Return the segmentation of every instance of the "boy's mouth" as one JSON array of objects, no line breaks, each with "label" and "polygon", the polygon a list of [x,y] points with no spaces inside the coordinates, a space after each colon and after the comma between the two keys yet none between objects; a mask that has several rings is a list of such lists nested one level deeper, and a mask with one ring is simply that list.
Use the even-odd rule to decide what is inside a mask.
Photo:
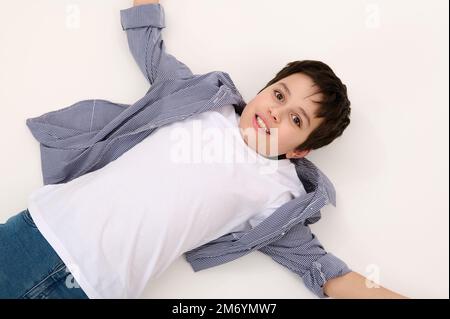
[{"label": "boy's mouth", "polygon": [[254,127],[258,132],[258,128],[263,128],[261,129],[265,130],[266,134],[270,135],[270,129],[267,125],[265,121],[257,114],[255,114],[255,115],[252,122]]}]

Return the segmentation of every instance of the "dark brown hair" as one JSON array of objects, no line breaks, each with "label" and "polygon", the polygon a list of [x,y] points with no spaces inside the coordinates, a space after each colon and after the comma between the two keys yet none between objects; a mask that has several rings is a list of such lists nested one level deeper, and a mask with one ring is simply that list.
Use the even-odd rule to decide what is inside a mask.
[{"label": "dark brown hair", "polygon": [[319,108],[314,117],[324,118],[324,121],[314,130],[310,134],[306,140],[300,145],[295,148],[298,150],[311,150],[319,148],[329,144],[335,139],[341,135],[350,122],[350,102],[347,96],[347,88],[335,74],[329,66],[322,62],[311,60],[289,62],[282,70],[278,72],[274,78],[266,84],[266,86],[258,92],[258,94],[269,86],[294,73],[301,73],[309,76],[318,87],[319,91],[323,95],[323,99],[319,103]]}]

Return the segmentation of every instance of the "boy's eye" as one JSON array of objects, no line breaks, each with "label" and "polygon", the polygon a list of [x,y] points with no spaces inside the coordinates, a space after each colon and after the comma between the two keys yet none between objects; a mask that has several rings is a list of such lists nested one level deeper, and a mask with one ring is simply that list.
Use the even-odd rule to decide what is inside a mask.
[{"label": "boy's eye", "polygon": [[295,120],[294,122],[297,126],[301,127],[301,122],[302,124],[301,119],[301,118],[295,115],[294,114],[293,118],[297,118],[298,120],[298,124]]},{"label": "boy's eye", "polygon": [[279,96],[283,97],[283,96],[279,91],[275,90],[274,89],[275,96],[277,99],[281,101],[282,100],[278,99]]}]

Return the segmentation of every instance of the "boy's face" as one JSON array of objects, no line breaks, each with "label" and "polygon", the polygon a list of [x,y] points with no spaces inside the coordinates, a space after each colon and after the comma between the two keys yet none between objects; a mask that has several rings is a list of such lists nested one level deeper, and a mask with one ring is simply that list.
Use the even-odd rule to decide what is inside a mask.
[{"label": "boy's face", "polygon": [[[299,151],[293,150],[305,141],[311,132],[321,124],[323,120],[322,118],[316,118],[314,115],[318,108],[318,103],[322,97],[322,93],[317,93],[318,89],[314,84],[310,77],[301,73],[295,73],[273,84],[262,91],[245,106],[240,118],[239,127],[243,138],[247,145],[263,156],[276,156],[282,154],[286,154],[286,158],[300,158],[306,156],[310,151]],[[263,128],[255,128],[255,116],[256,114],[265,122],[268,129],[270,129],[270,134],[267,134]],[[270,147],[272,145],[277,145],[278,149],[274,152],[275,149]],[[283,87],[283,82],[287,87]],[[304,110],[303,114],[300,108]]]}]

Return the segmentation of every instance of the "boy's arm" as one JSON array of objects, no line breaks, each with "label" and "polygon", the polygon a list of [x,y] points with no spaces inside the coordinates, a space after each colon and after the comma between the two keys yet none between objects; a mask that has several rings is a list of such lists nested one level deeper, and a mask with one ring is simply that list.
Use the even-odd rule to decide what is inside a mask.
[{"label": "boy's arm", "polygon": [[300,276],[307,288],[321,298],[331,297],[338,298],[404,298],[404,297],[384,288],[367,288],[374,285],[366,285],[366,278],[354,272],[341,260],[332,254],[326,251],[307,225],[300,223],[294,226],[279,239],[263,247],[259,248],[260,251],[268,255],[274,260]]},{"label": "boy's arm", "polygon": [[155,0],[134,0],[135,6],[120,11],[122,28],[127,34],[129,48],[133,56],[139,67],[150,84],[171,79],[186,78],[194,75],[186,65],[179,61],[173,56],[167,53],[162,39],[161,32],[165,25],[165,20],[163,7]]},{"label": "boy's arm", "polygon": [[366,278],[358,273],[354,272],[350,272],[342,276],[334,278],[325,283],[324,288],[325,295],[336,298],[357,299],[407,299],[407,297],[398,294],[394,292],[375,284],[374,282],[370,281]]},{"label": "boy's arm", "polygon": [[331,279],[339,277],[351,272],[351,269],[341,260],[332,254],[324,250],[323,246],[305,223],[299,223],[294,226],[277,240],[258,249],[269,256],[275,261],[300,276],[306,287],[319,297],[323,298],[330,297],[324,293],[324,284]]}]

